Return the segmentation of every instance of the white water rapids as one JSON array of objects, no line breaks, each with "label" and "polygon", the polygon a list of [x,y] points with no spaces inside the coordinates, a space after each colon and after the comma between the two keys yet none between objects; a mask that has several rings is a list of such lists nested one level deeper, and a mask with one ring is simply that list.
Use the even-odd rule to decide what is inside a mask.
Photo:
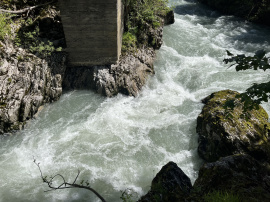
[{"label": "white water rapids", "polygon": [[[203,106],[200,100],[215,91],[226,89],[238,90],[242,92],[254,82],[264,82],[269,80],[269,74],[261,71],[253,71],[237,72],[232,68],[228,69],[226,65],[222,62],[226,53],[226,49],[236,54],[251,54],[260,49],[270,50],[270,28],[245,22],[240,19],[230,16],[223,16],[190,0],[170,0],[171,4],[175,5],[175,23],[164,28],[164,44],[158,52],[155,67],[156,74],[150,80],[137,98],[120,95],[113,98],[104,98],[90,91],[74,91],[65,93],[59,101],[46,106],[36,119],[30,122],[24,131],[12,136],[6,136],[0,137],[0,202],[16,202],[27,201],[31,202],[90,201],[99,201],[90,191],[72,189],[44,192],[48,187],[42,183],[38,169],[33,162],[33,157],[39,162],[44,175],[62,174],[71,183],[80,169],[81,173],[78,181],[87,180],[107,201],[112,202],[120,201],[121,191],[130,188],[142,196],[150,189],[151,181],[161,167],[170,161],[174,161],[194,182],[198,174],[199,167],[202,163],[197,154],[197,148],[196,119]],[[270,108],[268,104],[262,104],[269,114]]]}]

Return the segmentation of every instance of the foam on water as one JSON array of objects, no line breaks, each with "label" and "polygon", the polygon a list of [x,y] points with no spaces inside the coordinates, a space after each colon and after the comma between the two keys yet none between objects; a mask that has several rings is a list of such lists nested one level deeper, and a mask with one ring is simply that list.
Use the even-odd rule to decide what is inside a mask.
[{"label": "foam on water", "polygon": [[[234,53],[241,53],[250,54],[258,49],[270,50],[269,28],[247,23],[231,16],[223,16],[198,4],[194,1],[171,0],[171,4],[176,5],[175,11],[176,23],[166,27],[164,31],[164,44],[158,52],[155,64],[156,75],[151,78],[139,96],[135,98],[119,95],[113,98],[105,98],[88,91],[74,91],[64,94],[58,102],[46,106],[36,119],[30,122],[24,131],[11,137],[0,137],[0,201],[99,201],[91,192],[80,190],[64,190],[43,193],[48,188],[41,181],[38,169],[33,163],[33,158],[38,160],[45,175],[62,174],[70,181],[74,180],[78,169],[82,172],[78,181],[88,180],[95,189],[109,201],[120,201],[120,190],[131,188],[140,195],[145,194],[149,189],[153,178],[163,165],[170,161],[175,161],[189,177],[194,182],[198,174],[198,169],[202,163],[197,154],[197,148],[196,119],[202,108],[201,99],[213,92],[224,89],[229,89],[242,91],[255,82],[261,82],[269,80],[269,76],[259,71],[235,72],[234,68],[228,69],[222,62],[227,49]],[[269,104],[262,105],[270,112]]]}]

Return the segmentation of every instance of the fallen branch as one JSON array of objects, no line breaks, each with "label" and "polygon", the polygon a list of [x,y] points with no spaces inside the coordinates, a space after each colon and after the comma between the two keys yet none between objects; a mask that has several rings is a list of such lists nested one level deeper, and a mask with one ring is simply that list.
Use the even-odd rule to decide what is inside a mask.
[{"label": "fallen branch", "polygon": [[17,14],[21,14],[27,12],[28,12],[39,7],[45,6],[50,4],[56,1],[52,1],[47,3],[34,6],[25,8],[20,10],[16,10],[16,11],[1,9],[0,7],[0,13],[6,13]]},{"label": "fallen branch", "polygon": [[[76,182],[80,173],[80,171],[78,171],[78,173],[76,177],[75,178],[73,183],[66,182],[65,178],[60,174],[56,174],[55,176],[50,177],[50,179],[47,179],[47,176],[44,177],[39,164],[41,163],[37,163],[35,159],[34,158],[34,163],[36,164],[39,169],[41,177],[44,183],[48,183],[47,184],[50,189],[50,190],[45,191],[45,192],[62,189],[75,188],[79,188],[86,189],[94,193],[102,202],[106,202],[106,200],[96,191],[92,188],[90,187],[88,182],[85,182],[86,186],[84,185],[83,184],[83,180],[81,184],[76,184]],[[61,178],[63,182],[58,186],[54,186],[53,184],[53,180],[57,177],[59,177]]]}]

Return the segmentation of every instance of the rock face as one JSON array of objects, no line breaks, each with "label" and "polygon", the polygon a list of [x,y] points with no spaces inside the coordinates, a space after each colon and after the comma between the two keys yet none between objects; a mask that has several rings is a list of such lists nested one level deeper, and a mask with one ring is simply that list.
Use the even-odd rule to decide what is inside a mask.
[{"label": "rock face", "polygon": [[[55,54],[55,61],[46,61],[35,56],[36,55],[31,54],[20,48],[14,48],[12,44],[5,44],[1,43],[0,48],[0,57],[1,61],[0,72],[0,134],[15,130],[21,129],[27,120],[33,117],[33,116],[38,110],[40,106],[46,103],[54,101],[58,99],[62,93],[62,76],[65,69],[65,56]],[[52,68],[57,66],[58,70],[54,72]]]},{"label": "rock face", "polygon": [[243,114],[243,109],[241,104],[235,107],[234,110],[229,112],[225,110],[224,106],[227,99],[234,99],[238,93],[234,91],[226,90],[224,91],[216,92],[207,97],[202,101],[205,105],[201,113],[197,119],[197,132],[199,136],[199,143],[198,150],[200,157],[207,161],[212,162],[217,160],[221,157],[229,156],[233,154],[246,153],[251,155],[258,159],[269,157],[269,151],[267,151],[267,147],[269,147],[269,133],[270,125],[268,122],[268,116],[264,109],[261,107],[257,110],[253,110],[249,112],[249,116],[248,120]]},{"label": "rock face", "polygon": [[139,200],[139,202],[151,202],[155,201],[170,202],[175,201],[173,202],[181,201],[189,195],[192,188],[192,185],[190,180],[180,168],[174,162],[170,162],[161,168],[161,170],[152,181],[151,189],[148,193]]}]

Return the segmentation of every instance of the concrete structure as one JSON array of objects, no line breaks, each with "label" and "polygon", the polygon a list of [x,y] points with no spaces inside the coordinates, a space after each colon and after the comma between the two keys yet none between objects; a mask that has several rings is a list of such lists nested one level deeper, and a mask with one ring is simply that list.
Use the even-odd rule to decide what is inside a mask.
[{"label": "concrete structure", "polygon": [[61,18],[62,20],[67,46],[67,51],[69,54],[69,64],[75,66],[81,66],[104,65],[116,63],[120,55],[121,51],[123,28],[123,11],[122,0],[59,0]]}]

